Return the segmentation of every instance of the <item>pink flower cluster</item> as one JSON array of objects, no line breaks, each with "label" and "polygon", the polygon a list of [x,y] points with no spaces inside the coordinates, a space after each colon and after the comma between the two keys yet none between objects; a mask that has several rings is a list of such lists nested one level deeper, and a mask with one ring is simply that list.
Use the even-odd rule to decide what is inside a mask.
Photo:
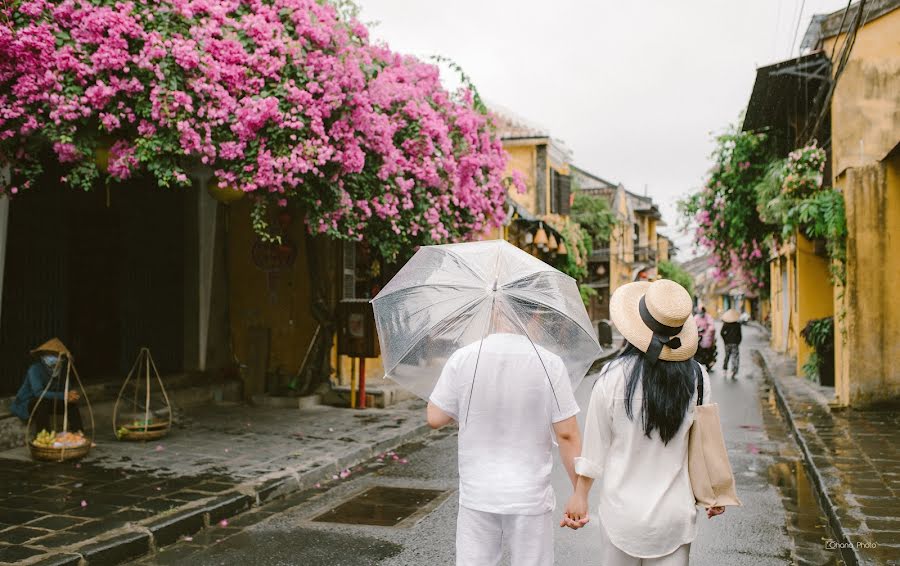
[{"label": "pink flower cluster", "polygon": [[[202,163],[211,168],[221,184],[298,203],[304,211],[311,231],[356,238],[390,232],[417,243],[441,242],[477,233],[502,222],[509,179],[504,178],[506,155],[487,115],[476,108],[471,92],[448,93],[442,86],[437,68],[370,42],[360,22],[343,20],[330,3],[311,0],[23,0],[0,7],[0,160],[13,165],[13,189],[26,186],[41,169],[37,155],[21,151],[23,139],[49,141],[59,161],[78,170],[67,178],[80,179],[87,189],[97,176],[92,155],[99,146],[110,145],[109,175],[125,180],[139,167],[150,171],[161,185],[185,184],[188,167]],[[521,190],[521,178],[511,182]]]}]

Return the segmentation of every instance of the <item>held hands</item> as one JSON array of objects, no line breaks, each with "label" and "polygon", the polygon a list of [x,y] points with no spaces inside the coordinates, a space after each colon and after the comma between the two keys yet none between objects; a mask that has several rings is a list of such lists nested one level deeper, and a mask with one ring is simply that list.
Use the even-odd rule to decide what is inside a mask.
[{"label": "held hands", "polygon": [[576,492],[571,497],[567,503],[563,518],[560,523],[560,527],[568,527],[574,530],[577,530],[583,527],[589,522],[587,497],[579,496]]},{"label": "held hands", "polygon": [[708,520],[716,516],[720,515],[724,513],[726,508],[724,507],[711,507],[707,509],[707,514]]},{"label": "held hands", "polygon": [[75,390],[70,390],[67,395],[67,402],[72,403],[77,402],[80,398],[80,394]]}]

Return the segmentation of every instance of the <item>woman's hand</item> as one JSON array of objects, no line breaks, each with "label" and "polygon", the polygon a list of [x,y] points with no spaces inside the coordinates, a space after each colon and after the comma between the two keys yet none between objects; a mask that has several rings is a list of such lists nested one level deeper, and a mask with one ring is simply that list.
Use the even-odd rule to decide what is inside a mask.
[{"label": "woman's hand", "polygon": [[589,522],[587,498],[582,496],[575,492],[570,498],[566,506],[564,516],[560,524],[561,528],[567,526],[575,530],[579,529]]},{"label": "woman's hand", "polygon": [[724,513],[726,509],[725,507],[711,507],[707,509],[707,515],[709,519],[716,516],[720,515]]},{"label": "woman's hand", "polygon": [[78,391],[74,390],[70,390],[67,395],[67,401],[70,403],[74,403],[80,400],[80,395]]}]

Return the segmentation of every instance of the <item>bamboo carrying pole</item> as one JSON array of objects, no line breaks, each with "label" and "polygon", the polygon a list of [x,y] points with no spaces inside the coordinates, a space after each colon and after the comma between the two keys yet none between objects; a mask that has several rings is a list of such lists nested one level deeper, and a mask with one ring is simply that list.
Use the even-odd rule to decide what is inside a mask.
[{"label": "bamboo carrying pole", "polygon": [[365,380],[366,370],[365,365],[366,361],[364,357],[359,357],[359,399],[358,408],[366,408],[366,397]]},{"label": "bamboo carrying pole", "polygon": [[357,358],[351,358],[351,372],[350,395],[350,408],[356,408],[357,400],[356,390],[357,382]]}]

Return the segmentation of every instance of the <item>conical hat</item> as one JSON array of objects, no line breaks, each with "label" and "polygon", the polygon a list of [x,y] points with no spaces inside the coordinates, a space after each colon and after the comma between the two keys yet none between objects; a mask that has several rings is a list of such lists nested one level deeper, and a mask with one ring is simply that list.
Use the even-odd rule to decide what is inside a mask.
[{"label": "conical hat", "polygon": [[31,355],[35,355],[49,353],[60,355],[64,354],[68,356],[70,353],[67,347],[57,338],[53,338],[31,351]]},{"label": "conical hat", "polygon": [[721,316],[721,320],[726,323],[731,323],[736,322],[740,319],[740,314],[737,310],[733,309],[729,309]]}]

